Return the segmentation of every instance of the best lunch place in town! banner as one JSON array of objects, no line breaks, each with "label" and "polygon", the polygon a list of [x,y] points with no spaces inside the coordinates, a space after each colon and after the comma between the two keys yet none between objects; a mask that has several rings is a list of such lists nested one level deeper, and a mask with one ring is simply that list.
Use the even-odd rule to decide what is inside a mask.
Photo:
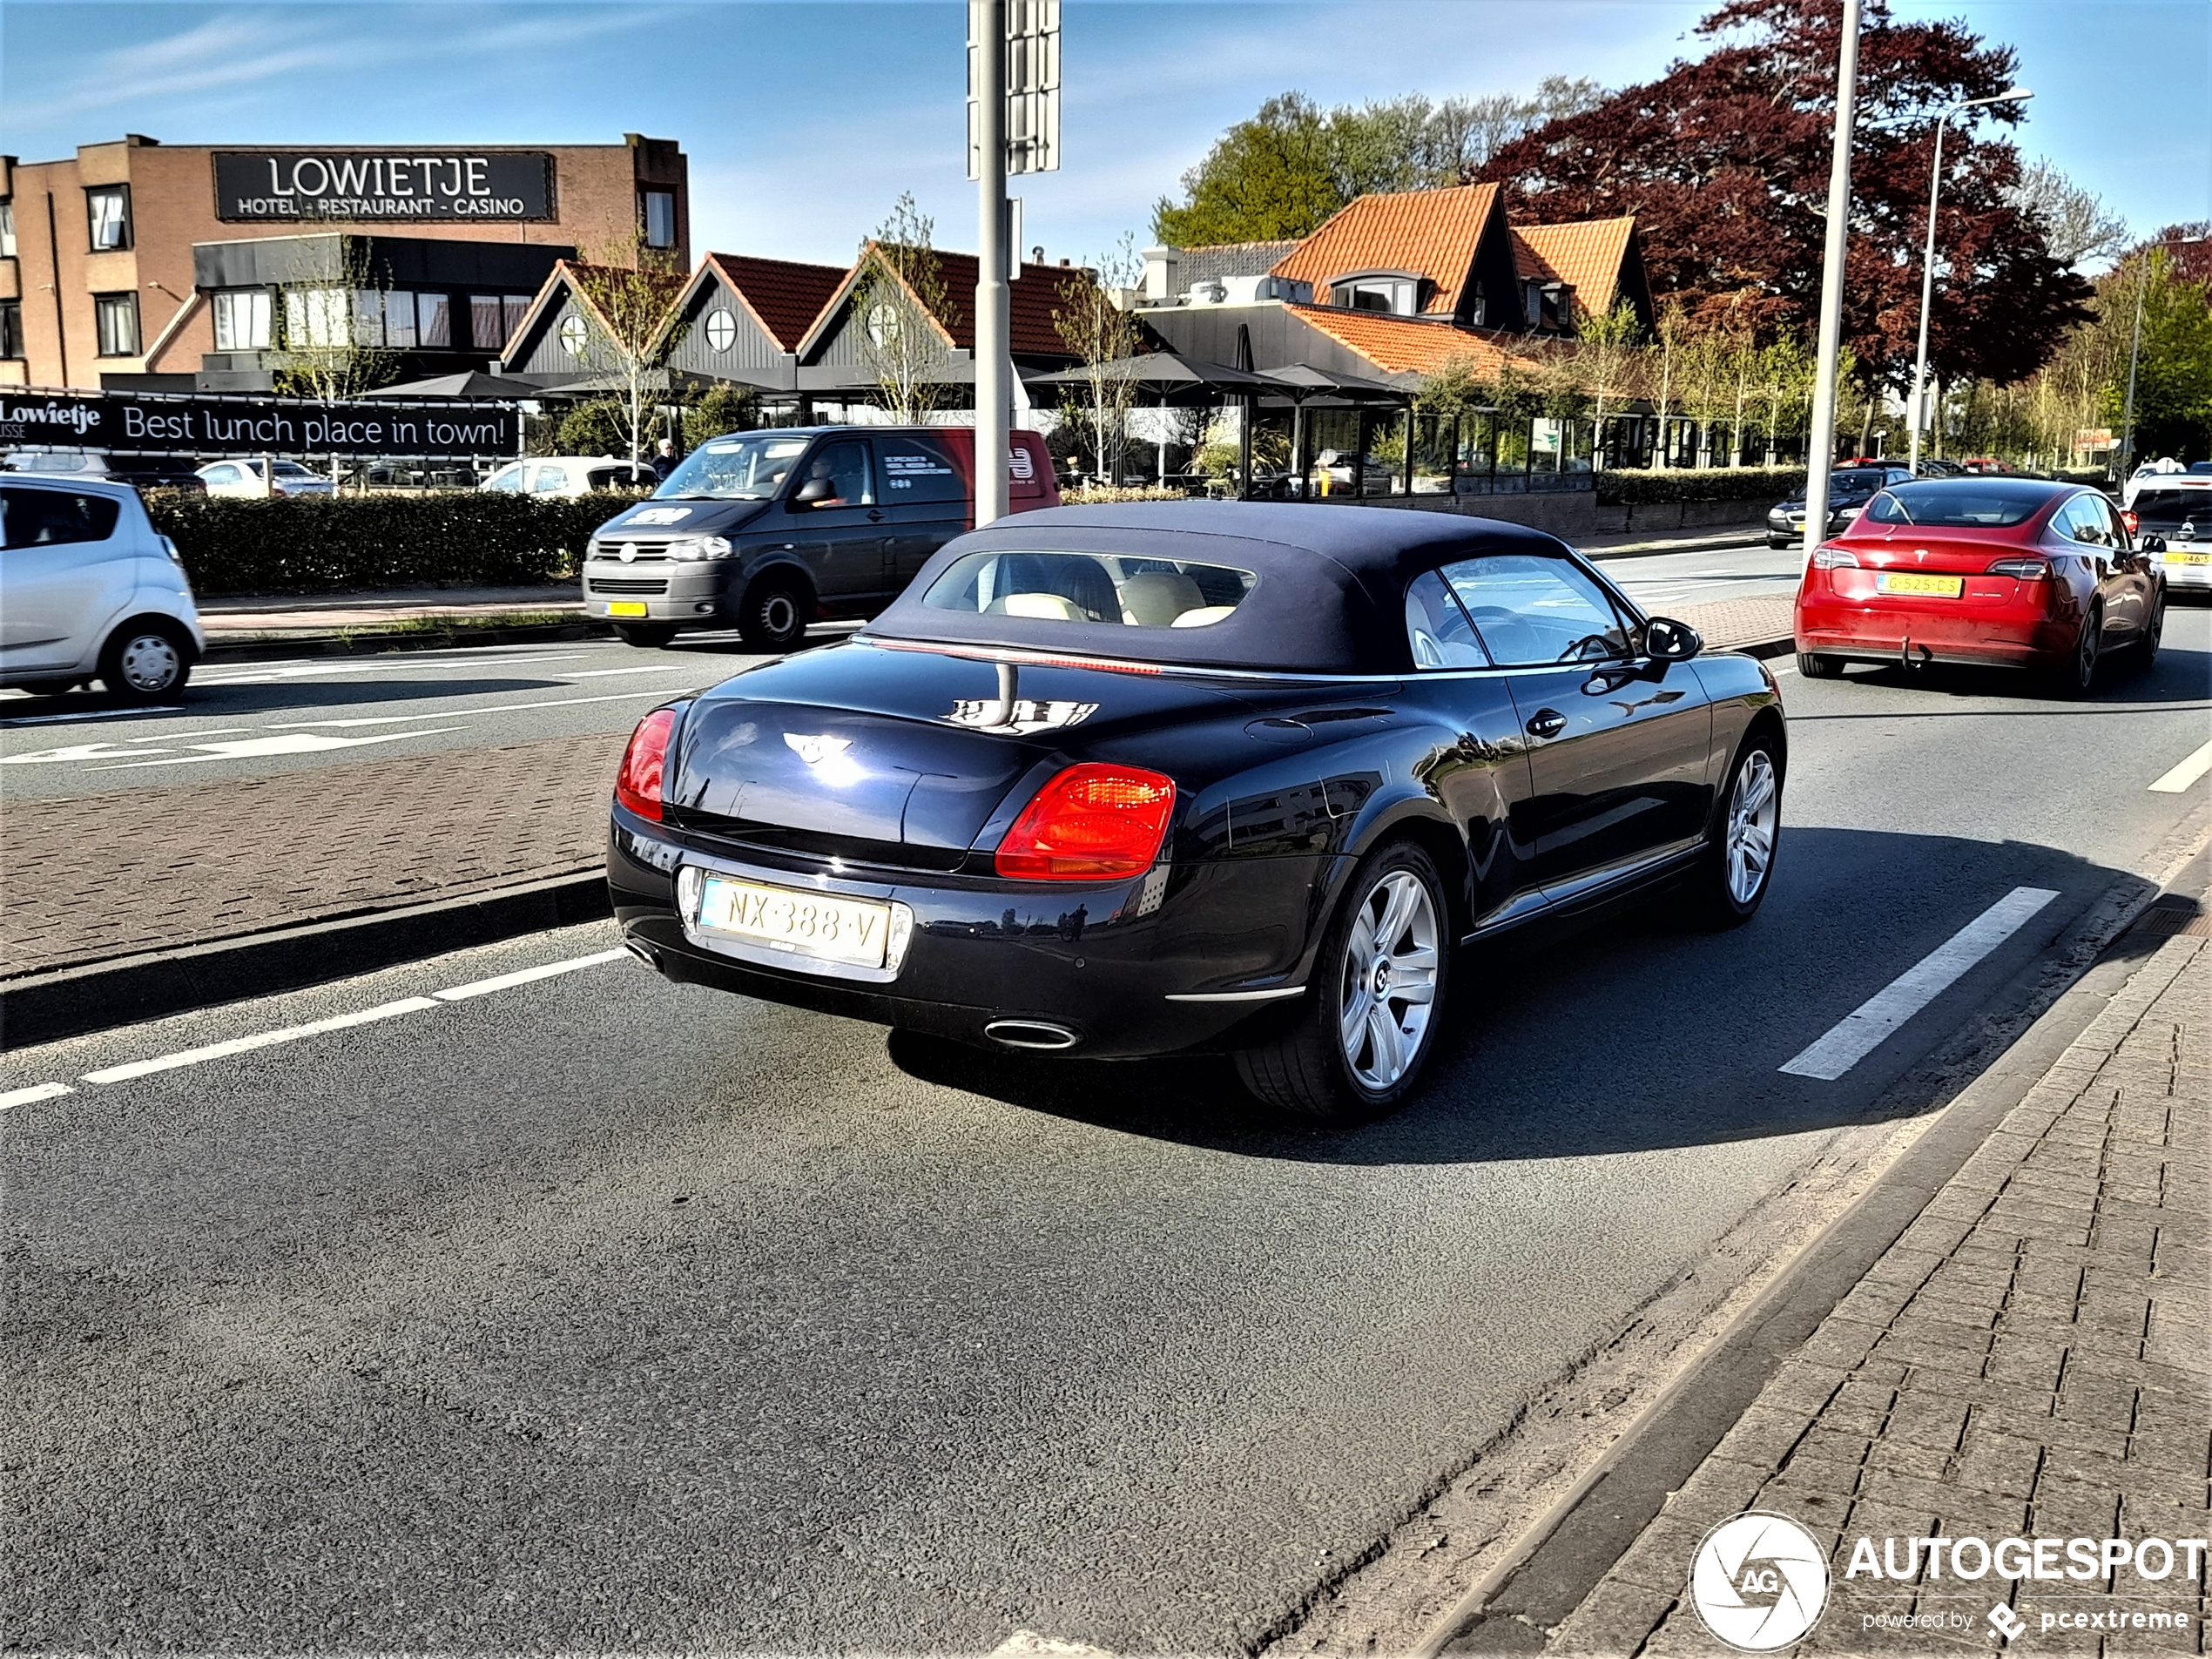
[{"label": "best lunch place in town! banner", "polygon": [[515,408],[469,403],[320,402],[273,398],[106,394],[71,395],[0,392],[0,448],[84,450],[141,455],[328,456],[432,458],[512,455],[518,448],[518,414]]}]

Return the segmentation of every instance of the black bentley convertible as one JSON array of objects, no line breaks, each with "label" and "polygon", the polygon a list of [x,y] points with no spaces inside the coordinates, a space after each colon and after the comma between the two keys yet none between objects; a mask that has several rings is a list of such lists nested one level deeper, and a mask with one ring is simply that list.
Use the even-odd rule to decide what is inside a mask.
[{"label": "black bentley convertible", "polygon": [[961,536],[934,556],[894,606],[847,642],[766,664],[645,717],[617,781],[608,868],[616,910],[632,950],[667,976],[988,1046],[1103,1057],[1227,1050],[1260,1097],[1313,1116],[1359,1117],[1389,1108],[1413,1087],[1434,1042],[1456,945],[1662,883],[1687,883],[1691,903],[1717,926],[1750,918],[1766,893],[1777,846],[1786,736],[1776,681],[1750,658],[1710,652],[1683,624],[1646,617],[1559,539],[1526,528],[1444,514],[1322,506],[1188,503],[1047,509]]}]

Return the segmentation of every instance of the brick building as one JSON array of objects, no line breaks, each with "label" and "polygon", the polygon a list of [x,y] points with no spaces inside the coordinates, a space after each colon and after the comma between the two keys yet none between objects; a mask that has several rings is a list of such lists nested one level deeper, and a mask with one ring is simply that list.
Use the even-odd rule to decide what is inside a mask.
[{"label": "brick building", "polygon": [[626,245],[637,234],[690,266],[687,160],[677,142],[629,134],[621,145],[519,147],[273,150],[162,144],[139,135],[79,147],[71,158],[27,164],[0,155],[0,384],[92,388],[248,389],[266,385],[287,320],[280,288],[353,267],[370,273],[350,321],[359,335],[397,351],[408,376],[482,367],[494,358],[559,259]]}]

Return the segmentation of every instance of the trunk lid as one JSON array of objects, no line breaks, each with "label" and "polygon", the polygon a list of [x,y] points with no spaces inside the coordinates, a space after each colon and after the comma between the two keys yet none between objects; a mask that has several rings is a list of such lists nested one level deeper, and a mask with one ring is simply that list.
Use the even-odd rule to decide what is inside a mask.
[{"label": "trunk lid", "polygon": [[[1996,561],[2046,557],[2037,545],[2020,542],[2017,530],[1966,531],[1947,529],[1937,532],[1898,525],[1876,533],[1853,533],[1833,544],[1856,556],[1859,568],[1843,567],[1828,570],[1833,589],[1842,597],[1892,604],[2011,604],[2024,585],[2013,576],[1990,574],[1989,566]],[[1958,578],[1958,590],[1951,594],[1883,591],[1882,577]]]}]

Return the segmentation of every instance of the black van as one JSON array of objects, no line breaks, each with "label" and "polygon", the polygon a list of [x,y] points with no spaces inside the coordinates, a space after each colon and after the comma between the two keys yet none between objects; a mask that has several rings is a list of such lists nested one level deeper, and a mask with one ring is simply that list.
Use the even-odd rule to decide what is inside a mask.
[{"label": "black van", "polygon": [[[623,639],[638,646],[663,645],[680,630],[737,628],[747,645],[765,652],[793,649],[817,618],[868,618],[884,609],[939,547],[974,525],[974,434],[971,428],[840,427],[733,432],[696,448],[647,500],[595,531],[586,552],[582,584],[589,617],[612,620]],[[1060,505],[1056,480],[1042,434],[1017,430],[1009,435],[1009,510],[1016,512]]]}]

